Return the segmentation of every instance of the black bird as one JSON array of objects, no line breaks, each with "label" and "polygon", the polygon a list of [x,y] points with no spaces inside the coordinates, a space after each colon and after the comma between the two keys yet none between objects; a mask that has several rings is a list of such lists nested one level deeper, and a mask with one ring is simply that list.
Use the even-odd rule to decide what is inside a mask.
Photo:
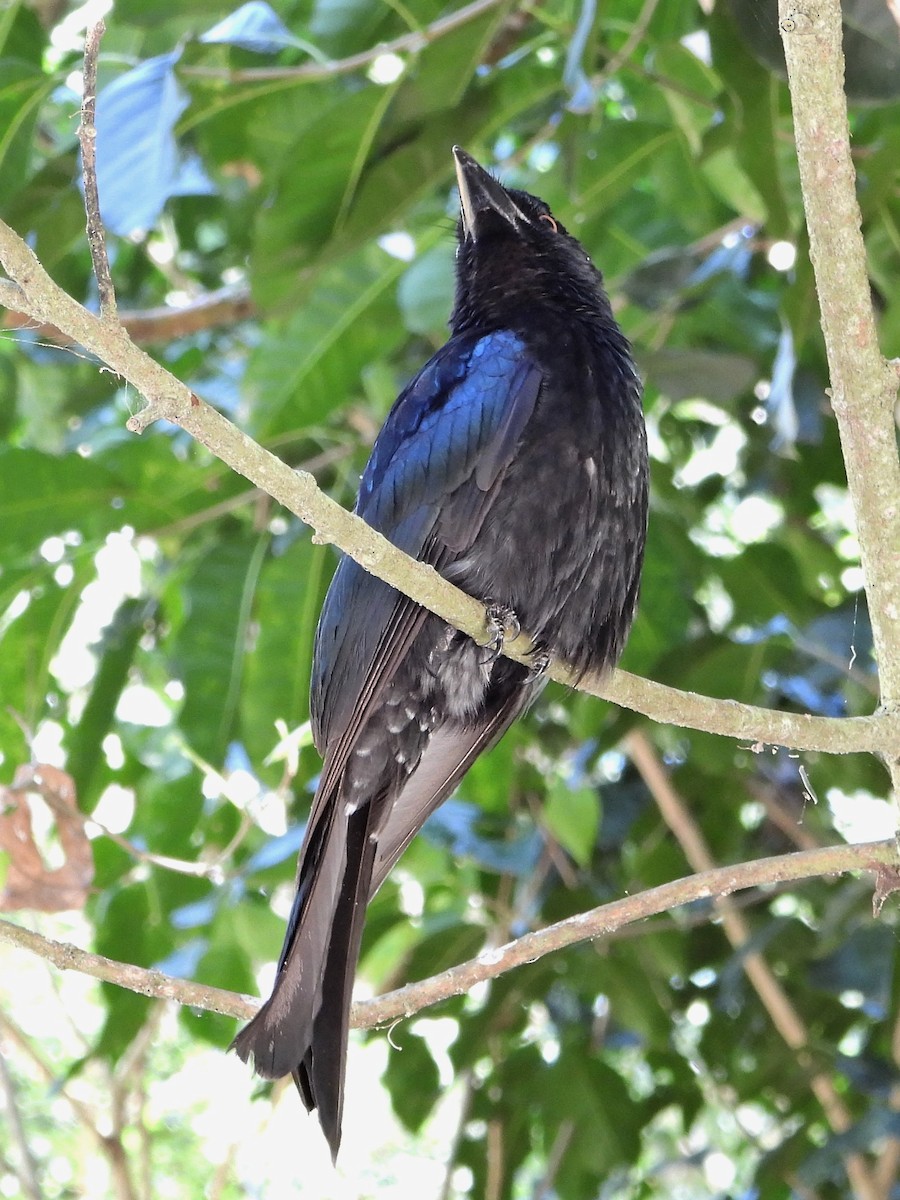
[{"label": "black bird", "polygon": [[[541,664],[557,656],[581,673],[609,669],[621,654],[636,608],[646,532],[648,469],[640,386],[628,344],[613,316],[600,275],[583,249],[536,196],[503,187],[462,149],[453,148],[461,202],[451,337],[399,395],[378,437],[361,482],[355,511],[391,541],[485,603],[498,636],[492,653],[343,557],[327,594],[316,635],[311,702],[314,739],[324,761],[299,861],[296,893],[272,995],[232,1044],[267,1079],[292,1074],[307,1110],[315,1108],[334,1157],[340,1142],[350,1002],[367,903],[430,813],[449,796],[478,755],[495,742],[538,692]],[[520,625],[534,641],[537,667],[532,669],[497,655],[504,627]]]}]

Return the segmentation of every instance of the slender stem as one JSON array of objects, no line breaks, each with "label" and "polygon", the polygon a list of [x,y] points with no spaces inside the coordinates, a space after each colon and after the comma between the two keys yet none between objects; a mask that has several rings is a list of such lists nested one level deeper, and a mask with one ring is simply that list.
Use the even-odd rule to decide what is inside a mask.
[{"label": "slender stem", "polygon": [[269,82],[284,79],[311,81],[331,78],[360,70],[381,56],[388,54],[416,53],[440,38],[498,6],[503,0],[473,0],[475,1],[437,20],[422,30],[414,30],[343,59],[326,62],[311,62],[289,67],[248,68],[235,70],[198,66],[180,68],[180,74],[186,77],[222,79],[232,84],[239,83]]},{"label": "slender stem", "polygon": [[[242,283],[199,294],[182,306],[164,305],[147,309],[118,311],[118,319],[137,345],[162,344],[212,328],[234,325],[255,315],[256,309],[247,285]],[[8,309],[3,320],[3,329],[30,328],[42,339],[63,346],[72,344],[74,340],[49,323],[35,328],[31,318],[17,311],[17,305],[23,298],[17,286],[0,281],[0,307]]]},{"label": "slender stem", "polygon": [[100,1154],[107,1159],[119,1200],[133,1200],[129,1193],[127,1176],[122,1177],[120,1148],[116,1147],[111,1139],[100,1132],[97,1112],[72,1094],[60,1079],[60,1074],[47,1060],[36,1046],[33,1038],[28,1037],[10,1017],[0,1009],[0,1033],[16,1043],[37,1069],[45,1082],[55,1095],[62,1096],[80,1125],[94,1142]]},{"label": "slender stem", "polygon": [[98,285],[101,319],[113,322],[117,319],[116,300],[110,270],[100,209],[96,169],[96,134],[95,119],[97,80],[97,64],[101,39],[106,29],[102,19],[88,30],[85,42],[83,65],[83,90],[82,113],[78,134],[82,155],[83,171],[84,201],[87,220],[87,234],[95,276]]},{"label": "slender stem", "polygon": [[5,1054],[0,1050],[0,1089],[3,1093],[9,1130],[18,1152],[18,1161],[15,1168],[24,1196],[29,1200],[42,1200],[42,1196],[37,1167],[27,1136],[19,1105],[15,1081],[10,1070]]}]

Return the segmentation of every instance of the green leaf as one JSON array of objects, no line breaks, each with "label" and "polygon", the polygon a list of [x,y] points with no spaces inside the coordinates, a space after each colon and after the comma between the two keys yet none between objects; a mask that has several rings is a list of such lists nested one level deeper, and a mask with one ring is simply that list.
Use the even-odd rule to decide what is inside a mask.
[{"label": "green leaf", "polygon": [[703,159],[700,168],[704,176],[719,198],[731,206],[734,211],[752,221],[762,224],[768,216],[768,205],[741,165],[733,147],[727,146],[714,153],[707,154]]},{"label": "green leaf", "polygon": [[0,60],[16,60],[39,69],[42,64],[42,57],[46,43],[46,35],[40,24],[37,13],[23,0],[14,0],[0,11]]},{"label": "green leaf", "polygon": [[388,92],[364,89],[341,97],[304,129],[288,152],[288,165],[280,177],[272,203],[260,212],[255,233],[255,246],[251,259],[251,277],[255,299],[264,308],[276,308],[296,299],[304,280],[301,272],[319,257],[337,230],[345,209],[356,196],[361,165],[358,155],[367,151],[374,126],[381,120]]},{"label": "green leaf", "polygon": [[288,320],[279,334],[272,334],[261,351],[254,355],[247,370],[247,386],[253,395],[253,425],[258,437],[271,436],[274,431],[319,425],[360,391],[362,371],[368,363],[393,350],[404,334],[396,313],[393,288],[406,265],[371,247],[363,253],[337,263],[323,273],[306,303]]},{"label": "green leaf", "polygon": [[253,602],[269,538],[234,538],[204,553],[179,588],[187,614],[170,650],[173,673],[185,684],[185,698],[181,714],[181,726],[196,752],[213,765],[222,763],[226,747],[235,732],[240,700],[240,688]]},{"label": "green leaf", "polygon": [[[765,201],[768,212],[767,228],[773,237],[790,237],[792,226],[780,180],[778,132],[780,124],[780,86],[748,54],[726,10],[720,6],[711,18],[710,29],[714,67],[733,96],[734,107],[726,123],[719,126],[710,140],[709,147],[731,145],[737,159],[758,194]],[[777,11],[773,16],[773,30],[777,32]],[[753,19],[761,24],[758,7]],[[736,122],[738,130],[733,130],[731,122]]]},{"label": "green leaf", "polygon": [[[194,976],[198,982],[240,993],[253,993],[255,982],[247,956],[228,932],[223,935],[217,922],[211,944],[201,958]],[[235,1035],[234,1019],[217,1013],[182,1006],[179,1015],[180,1022],[194,1035],[225,1050]]]},{"label": "green leaf", "polygon": [[442,331],[446,326],[452,304],[454,292],[454,254],[452,245],[448,241],[437,245],[418,257],[403,275],[398,288],[398,300],[406,328],[414,333],[428,334]]},{"label": "green leaf", "polygon": [[576,201],[579,206],[595,212],[608,210],[645,172],[656,155],[675,141],[677,135],[667,126],[637,121],[615,121],[606,126],[593,157],[578,163],[576,181]]},{"label": "green leaf", "polygon": [[59,457],[7,446],[0,446],[0,476],[3,485],[0,494],[0,546],[7,561],[24,560],[47,538],[77,529],[86,540],[93,540],[121,525],[121,517],[111,504],[120,491],[114,476],[96,463],[75,455]]},{"label": "green leaf", "polygon": [[667,80],[678,86],[666,86],[663,90],[664,97],[672,112],[675,121],[695,155],[701,150],[703,132],[717,117],[717,101],[721,83],[714,71],[704,63],[684,45],[673,44],[659,48],[654,55],[654,69]]},{"label": "green leaf", "polygon": [[27,181],[33,135],[40,108],[50,91],[53,84],[40,71],[25,63],[4,58],[0,54],[0,205],[5,209],[12,197],[22,190]]},{"label": "green leaf", "polygon": [[195,836],[203,818],[204,801],[200,774],[195,771],[186,772],[179,778],[172,778],[170,773],[160,766],[158,760],[153,764],[155,769],[146,772],[135,784],[136,798],[135,814],[129,832],[132,837],[154,854],[172,856],[188,861],[195,861],[204,849],[213,843],[204,821],[200,837]]},{"label": "green leaf", "polygon": [[556,776],[551,786],[541,814],[542,821],[552,835],[580,866],[586,866],[590,861],[596,841],[600,820],[600,800],[596,790],[588,786],[572,787],[562,778]]},{"label": "green leaf", "polygon": [[409,119],[419,123],[427,116],[440,111],[457,110],[479,65],[483,62],[484,53],[504,18],[503,8],[498,6],[478,19],[467,22],[440,39],[425,46],[414,60],[395,101],[394,114],[397,119]]},{"label": "green leaf", "polygon": [[96,650],[99,660],[88,698],[77,725],[71,729],[67,742],[66,767],[74,781],[80,809],[85,812],[92,811],[97,798],[95,779],[98,768],[103,762],[103,742],[112,725],[117,704],[128,679],[139,640],[151,615],[146,604],[135,600],[125,600],[106,629]]},{"label": "green leaf", "polygon": [[[152,900],[152,885],[148,883],[132,883],[116,889],[99,903],[96,940],[97,952],[108,958],[145,967],[151,966],[168,952],[172,945],[171,933]],[[126,989],[109,984],[101,984],[107,1013],[105,1022],[93,1052],[112,1062],[117,1061],[138,1032],[147,1016],[151,1001]]]},{"label": "green leaf", "polygon": [[[440,1093],[440,1079],[437,1066],[424,1038],[407,1027],[396,1031],[392,1038],[387,1068],[382,1078],[390,1093],[393,1109],[407,1130],[414,1132],[418,1131],[436,1103]],[[427,1026],[427,1020],[419,1023]]]},{"label": "green leaf", "polygon": [[255,595],[253,619],[258,632],[252,649],[247,657],[241,692],[241,728],[244,742],[252,760],[259,769],[278,739],[274,723],[280,719],[291,730],[308,719],[310,674],[313,643],[331,552],[323,546],[317,546],[304,534],[281,554],[267,558],[261,569]]},{"label": "green leaf", "polygon": [[49,578],[49,572],[40,572],[28,580],[27,588],[13,583],[4,605],[13,605],[0,625],[0,696],[4,697],[0,710],[0,751],[10,768],[30,760],[30,731],[37,730],[55,704],[50,672],[51,661],[79,603],[81,591],[91,574],[90,569],[81,569],[66,588],[61,588]]}]

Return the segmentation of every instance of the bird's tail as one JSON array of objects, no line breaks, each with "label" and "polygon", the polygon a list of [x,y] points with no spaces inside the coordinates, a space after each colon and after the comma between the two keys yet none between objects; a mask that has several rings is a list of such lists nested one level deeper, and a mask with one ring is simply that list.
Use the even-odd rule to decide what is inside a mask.
[{"label": "bird's tail", "polygon": [[252,1057],[256,1072],[267,1079],[292,1075],[308,1111],[316,1110],[334,1159],[340,1144],[345,1069],[352,988],[371,883],[376,844],[369,835],[373,806],[370,802],[348,813],[342,804],[331,803],[322,812],[317,827],[309,830],[298,870],[298,886],[272,995],[230,1045],[245,1063]]}]

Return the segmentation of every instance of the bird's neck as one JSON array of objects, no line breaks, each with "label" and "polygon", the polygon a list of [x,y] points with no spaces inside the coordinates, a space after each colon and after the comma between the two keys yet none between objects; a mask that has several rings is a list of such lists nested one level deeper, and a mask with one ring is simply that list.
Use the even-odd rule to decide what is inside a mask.
[{"label": "bird's neck", "polygon": [[458,303],[451,319],[450,327],[453,335],[472,334],[486,335],[502,329],[514,333],[533,351],[538,359],[570,354],[580,358],[597,354],[622,359],[632,371],[630,345],[616,322],[608,305],[593,303],[565,311],[544,301],[538,308],[525,298],[518,302],[512,302],[507,302],[494,308],[481,305],[476,307]]}]

